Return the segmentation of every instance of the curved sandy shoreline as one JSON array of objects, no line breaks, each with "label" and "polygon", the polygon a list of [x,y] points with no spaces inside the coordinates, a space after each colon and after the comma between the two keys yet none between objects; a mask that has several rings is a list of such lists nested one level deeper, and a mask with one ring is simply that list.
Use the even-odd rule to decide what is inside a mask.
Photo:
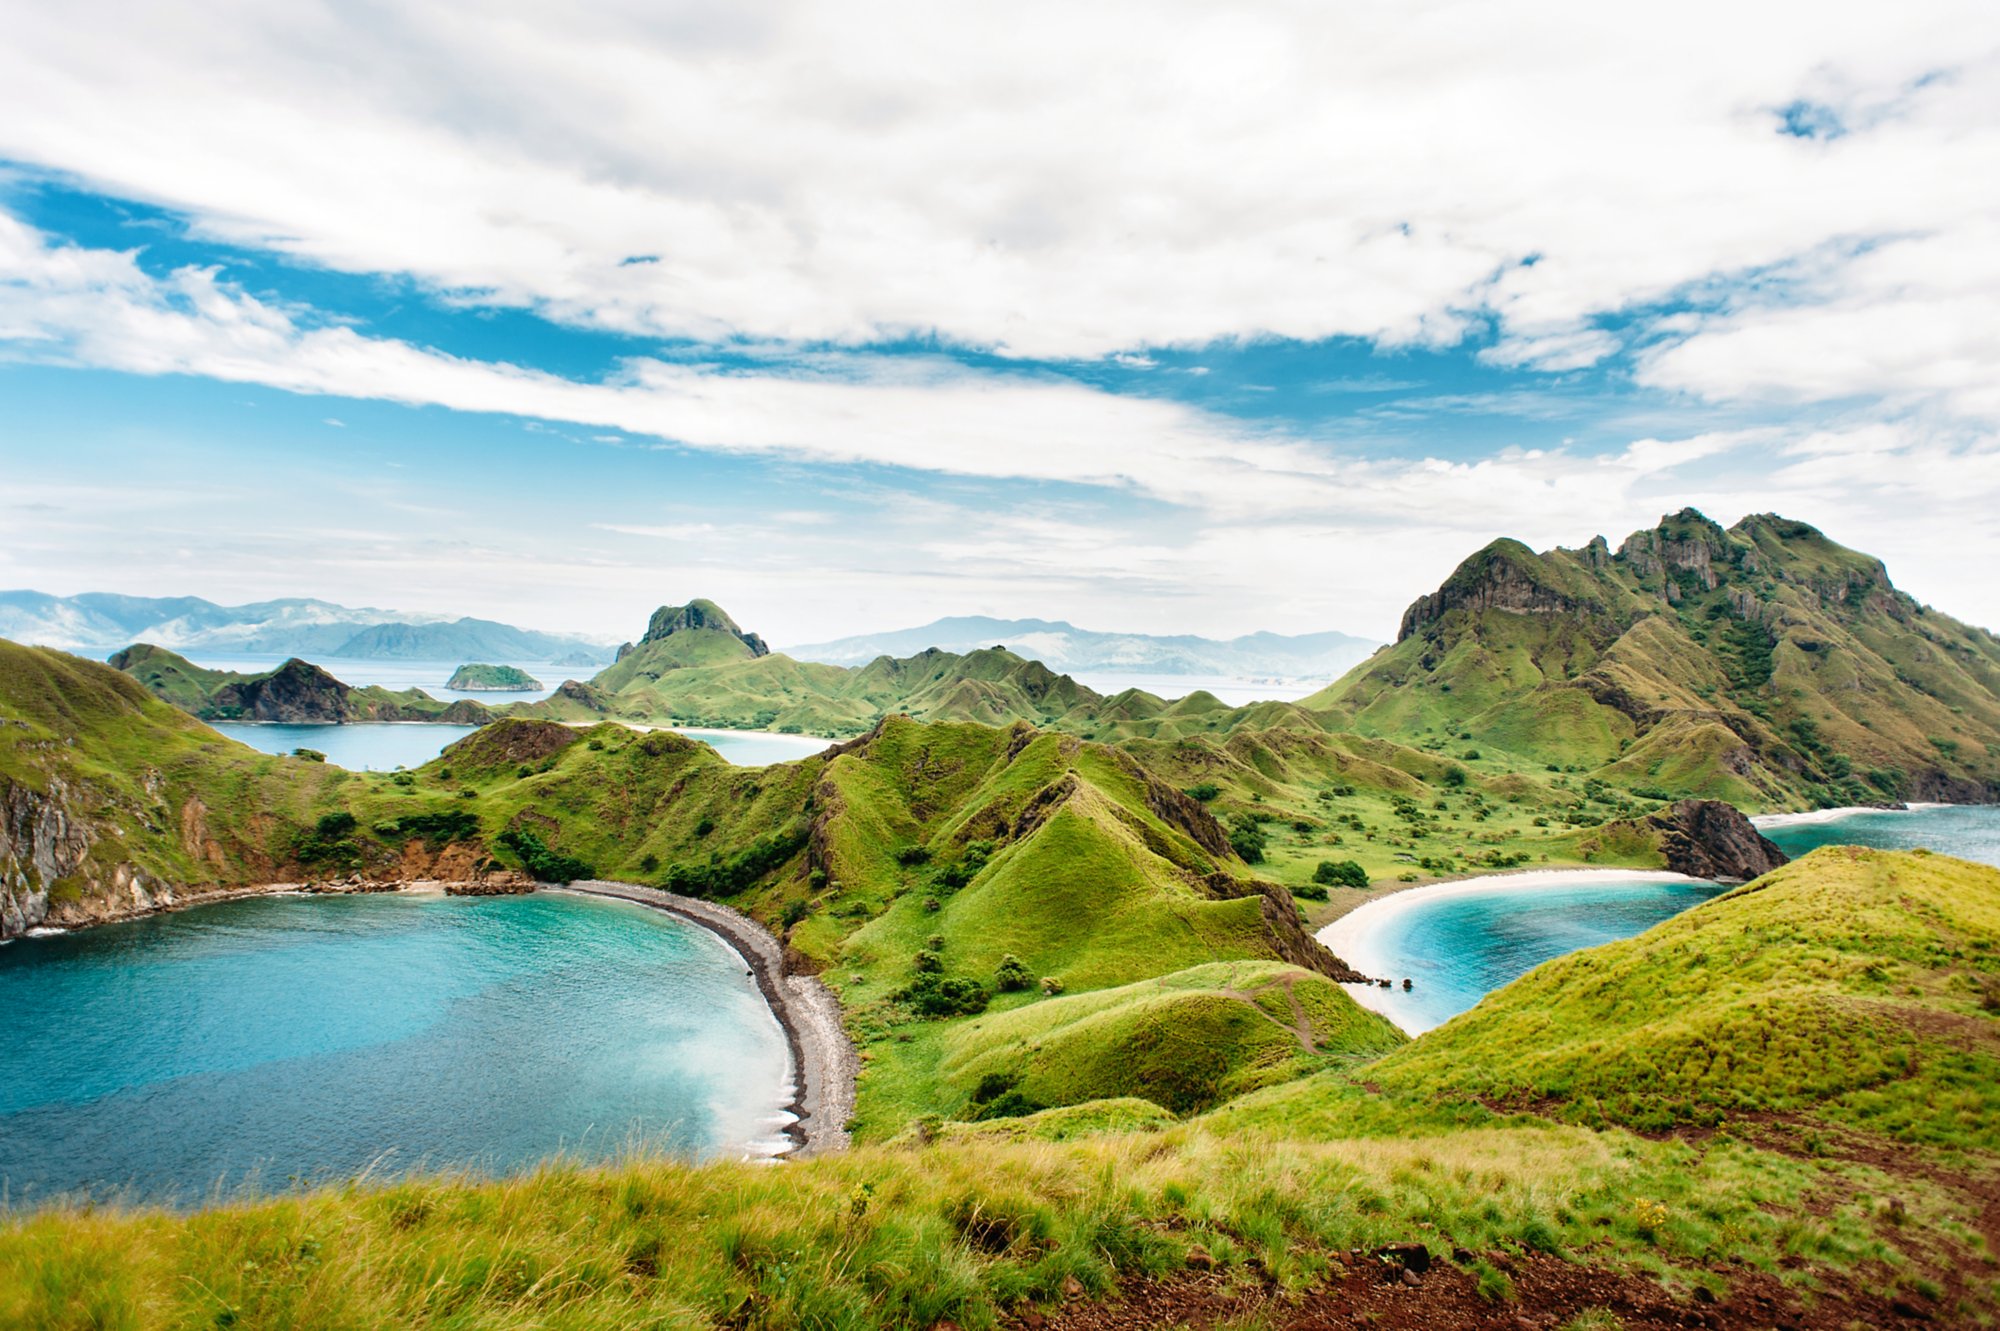
[{"label": "curved sandy shoreline", "polygon": [[1828,823],[1863,814],[1905,813],[1951,807],[1947,804],[1934,802],[1916,802],[1897,807],[1869,806],[1844,806],[1839,808],[1801,812],[1758,815],[1750,817],[1750,822],[1758,829]]},{"label": "curved sandy shoreline", "polygon": [[602,880],[582,880],[556,889],[628,901],[679,916],[718,935],[743,957],[788,1041],[794,1074],[794,1098],[786,1107],[795,1119],[783,1129],[796,1145],[791,1153],[803,1157],[843,1150],[850,1144],[847,1124],[854,1111],[858,1058],[841,1022],[839,1003],[831,991],[816,976],[785,973],[783,948],[777,938],[755,920],[727,906],[642,885]]},{"label": "curved sandy shoreline", "polygon": [[[1390,962],[1373,944],[1385,929],[1415,909],[1437,901],[1528,888],[1599,884],[1679,882],[1698,883],[1708,881],[1664,870],[1611,869],[1533,869],[1415,886],[1365,901],[1319,929],[1314,936],[1334,954],[1365,975],[1397,982],[1403,977],[1389,973]],[[1344,985],[1363,1005],[1382,1012],[1379,995],[1395,992],[1372,984]]]},{"label": "curved sandy shoreline", "polygon": [[[569,891],[624,900],[674,914],[717,934],[743,958],[787,1040],[794,1076],[794,1095],[785,1108],[795,1119],[782,1130],[795,1145],[785,1155],[809,1156],[846,1149],[850,1141],[846,1126],[854,1111],[858,1058],[841,1022],[838,1000],[815,976],[784,973],[782,944],[760,924],[732,908],[639,885],[597,880],[560,886],[540,884],[533,891]],[[34,928],[34,936],[49,936],[207,905],[259,897],[444,892],[452,885],[436,879],[397,882],[340,884],[268,883],[189,894],[170,891],[84,921]]]}]

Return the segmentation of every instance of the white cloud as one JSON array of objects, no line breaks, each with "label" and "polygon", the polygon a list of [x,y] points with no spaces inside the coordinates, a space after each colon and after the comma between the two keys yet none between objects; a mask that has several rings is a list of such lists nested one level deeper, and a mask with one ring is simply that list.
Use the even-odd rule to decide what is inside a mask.
[{"label": "white cloud", "polygon": [[[1663,13],[1571,1],[1235,5],[1036,2],[996,8],[775,1],[727,7],[606,1],[554,10],[524,1],[400,6],[15,2],[0,55],[0,153],[191,212],[208,233],[351,272],[407,274],[470,300],[517,304],[598,326],[697,337],[866,340],[911,330],[1029,355],[1090,356],[1235,336],[1360,336],[1394,344],[1448,341],[1496,316],[1520,364],[1584,365],[1607,346],[1589,320],[1724,274],[1762,269],[1842,238],[1952,233],[1995,214],[1999,11],[1984,0],[1904,5],[1697,2]],[[1779,134],[1781,108],[1804,99],[1848,132],[1827,140]]]}]

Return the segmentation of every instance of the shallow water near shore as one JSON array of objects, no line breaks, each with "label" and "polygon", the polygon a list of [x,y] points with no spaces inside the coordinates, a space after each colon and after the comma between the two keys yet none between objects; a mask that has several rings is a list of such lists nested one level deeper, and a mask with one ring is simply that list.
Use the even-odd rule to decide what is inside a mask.
[{"label": "shallow water near shore", "polygon": [[13,1016],[0,1049],[0,1185],[13,1206],[71,1191],[190,1203],[221,1190],[281,1191],[297,1182],[426,1167],[511,1173],[559,1152],[606,1160],[633,1145],[690,1156],[766,1154],[780,1150],[791,1085],[785,1036],[734,951],[708,931],[627,903],[553,894],[480,899],[401,894],[346,897],[277,897],[222,903],[61,936],[21,939],[0,948],[0,1008]]},{"label": "shallow water near shore", "polygon": [[[1721,885],[1667,875],[1630,874],[1612,882],[1589,870],[1492,877],[1381,898],[1320,931],[1319,938],[1351,964],[1370,976],[1392,979],[1393,987],[1346,986],[1357,999],[1413,1034],[1434,1028],[1542,963],[1578,950],[1629,937],[1729,889]],[[1400,987],[1405,977],[1414,981],[1409,992]]]},{"label": "shallow water near shore", "polygon": [[1793,821],[1772,825],[1760,822],[1759,831],[1795,858],[1823,845],[1847,844],[1886,849],[1923,848],[1977,862],[2000,865],[2000,805],[1925,805],[1903,811],[1871,810],[1853,812],[1820,821]]}]

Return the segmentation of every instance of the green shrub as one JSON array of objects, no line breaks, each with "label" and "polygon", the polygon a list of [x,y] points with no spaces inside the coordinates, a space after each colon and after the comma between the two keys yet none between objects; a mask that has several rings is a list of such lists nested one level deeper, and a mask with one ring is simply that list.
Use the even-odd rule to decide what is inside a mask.
[{"label": "green shrub", "polygon": [[326,755],[321,751],[303,747],[296,747],[291,752],[291,756],[306,761],[322,763],[326,762]]},{"label": "green shrub", "polygon": [[497,844],[518,856],[524,870],[539,882],[565,884],[576,880],[596,877],[594,868],[583,860],[551,849],[533,832],[525,828],[510,828],[497,838]]},{"label": "green shrub", "polygon": [[1010,953],[1003,956],[995,974],[995,989],[999,992],[1019,992],[1028,989],[1033,979],[1027,968],[1017,957]]},{"label": "green shrub", "polygon": [[762,877],[778,868],[804,848],[809,836],[803,827],[795,825],[756,841],[740,854],[726,861],[715,858],[704,864],[675,864],[668,869],[660,884],[667,890],[692,896],[725,896],[744,891]]},{"label": "green shrub", "polygon": [[919,973],[909,986],[897,995],[921,1016],[933,1018],[973,1015],[985,1011],[990,999],[987,990],[975,981],[961,977],[946,978],[934,973]]},{"label": "green shrub", "polygon": [[1214,783],[1204,782],[1186,788],[1184,793],[1198,801],[1206,803],[1215,800],[1221,793],[1220,787]]},{"label": "green shrub", "polygon": [[1323,860],[1315,868],[1313,878],[1315,884],[1327,887],[1337,886],[1361,889],[1370,886],[1370,880],[1364,868],[1352,859],[1339,861]]},{"label": "green shrub", "polygon": [[909,846],[898,849],[895,854],[895,859],[898,864],[905,867],[922,866],[931,860],[931,851],[925,846]]},{"label": "green shrub", "polygon": [[1229,841],[1233,850],[1246,863],[1255,864],[1263,861],[1267,843],[1266,836],[1259,821],[1247,816],[1238,819],[1230,830]]}]

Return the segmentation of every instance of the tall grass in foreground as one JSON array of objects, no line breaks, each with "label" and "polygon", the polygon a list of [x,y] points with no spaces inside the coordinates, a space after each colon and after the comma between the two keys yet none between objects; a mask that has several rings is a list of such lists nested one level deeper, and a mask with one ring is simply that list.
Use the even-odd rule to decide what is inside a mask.
[{"label": "tall grass in foreground", "polygon": [[[190,1214],[57,1208],[0,1225],[0,1326],[49,1328],[238,1327],[923,1327],[947,1318],[969,1328],[990,1327],[1008,1305],[1108,1289],[1123,1274],[1172,1272],[1199,1243],[1228,1271],[1255,1260],[1285,1287],[1303,1287],[1385,1241],[1420,1239],[1439,1251],[1538,1250],[1653,1272],[1684,1290],[1732,1264],[1773,1271],[1787,1254],[1842,1268],[1864,1260],[1901,1266],[1901,1256],[1875,1234],[1874,1176],[1718,1141],[1703,1149],[1570,1128],[1514,1125],[1409,1139],[1297,1142],[1248,1132],[1223,1138],[1190,1127],[1058,1143],[984,1140],[868,1150],[784,1167],[643,1160],[601,1169],[558,1163],[512,1181],[428,1179],[337,1189]],[[1932,1203],[1899,1180],[1895,1194],[1913,1234],[1936,1222]],[[1814,1214],[1803,1201],[1825,1187],[1850,1200]]]}]

